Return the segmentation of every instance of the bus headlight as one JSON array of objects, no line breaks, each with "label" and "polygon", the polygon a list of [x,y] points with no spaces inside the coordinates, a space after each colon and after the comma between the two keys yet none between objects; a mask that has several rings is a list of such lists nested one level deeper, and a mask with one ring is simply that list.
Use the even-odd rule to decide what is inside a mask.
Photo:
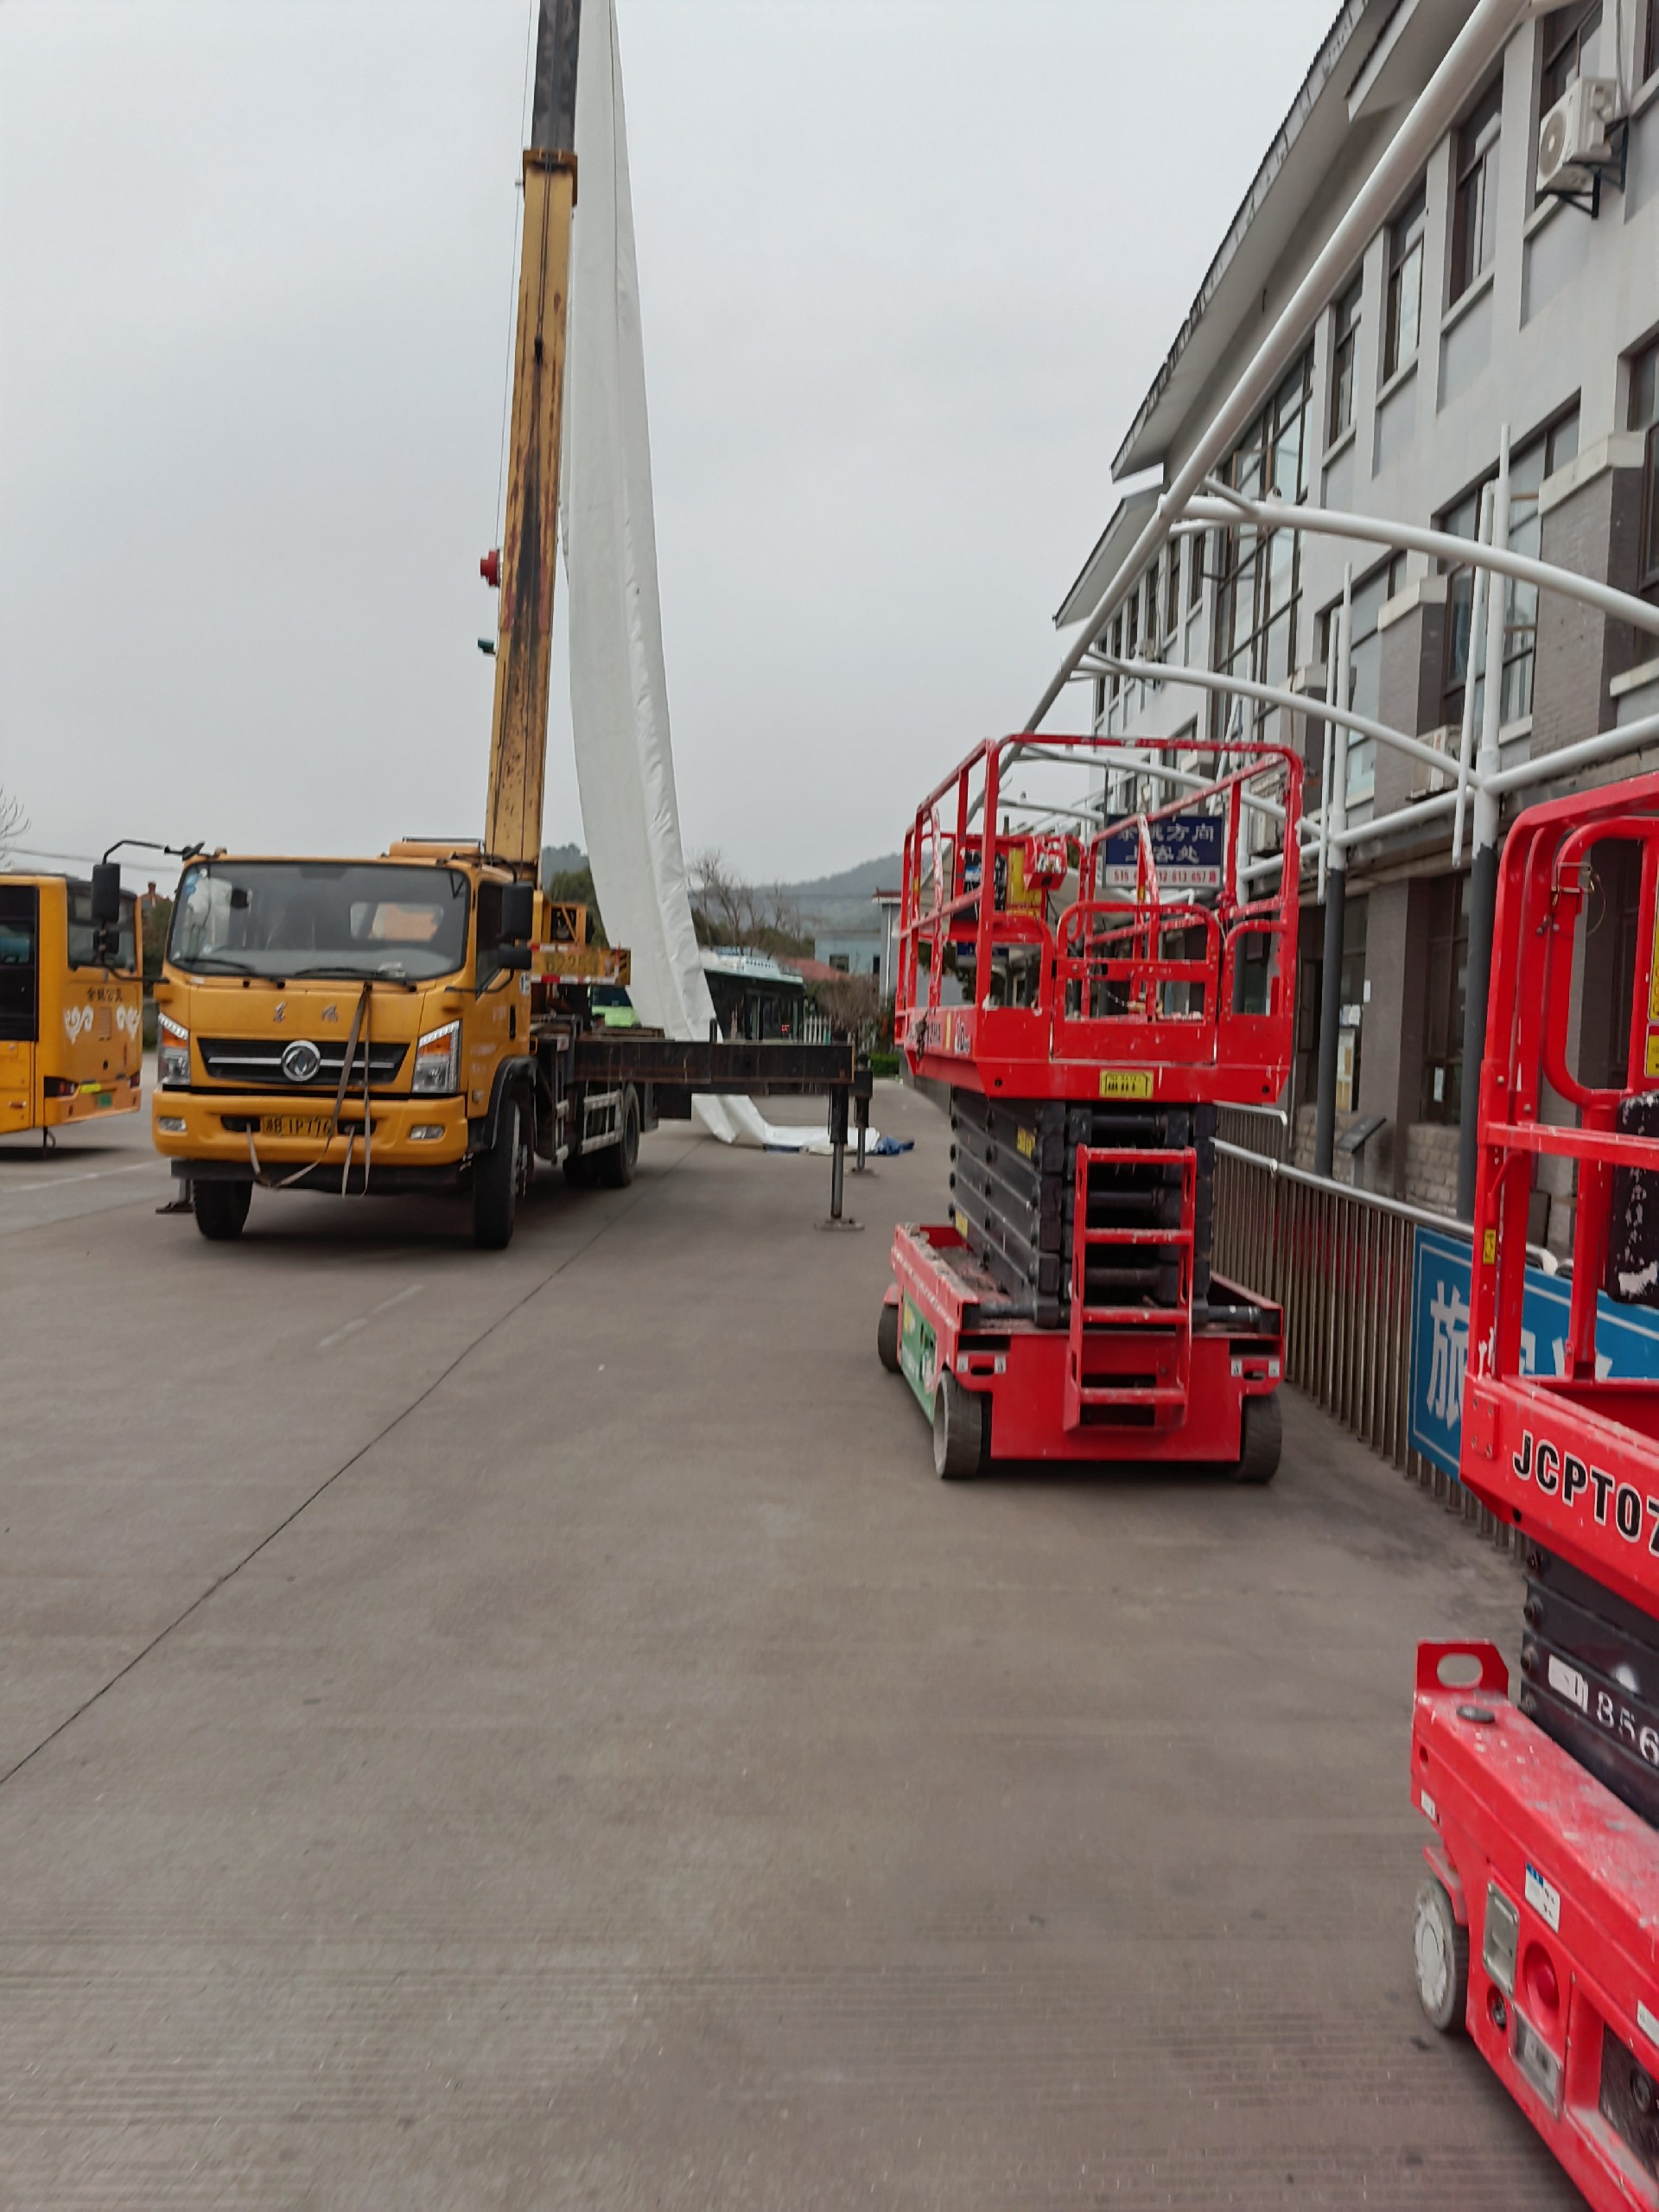
[{"label": "bus headlight", "polygon": [[157,1014],[157,1082],[161,1087],[188,1087],[190,1077],[190,1042],[188,1030],[164,1014]]},{"label": "bus headlight", "polygon": [[453,1092],[458,1084],[461,1022],[454,1020],[422,1036],[417,1042],[411,1086],[415,1094],[434,1094]]}]

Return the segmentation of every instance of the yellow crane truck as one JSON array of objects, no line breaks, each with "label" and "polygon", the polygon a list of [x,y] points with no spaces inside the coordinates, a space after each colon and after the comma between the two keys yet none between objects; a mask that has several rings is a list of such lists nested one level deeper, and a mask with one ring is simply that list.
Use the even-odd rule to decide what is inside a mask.
[{"label": "yellow crane truck", "polygon": [[255,1185],[349,1193],[469,1191],[477,1243],[505,1246],[537,1159],[561,1163],[572,1183],[631,1181],[641,1130],[662,1115],[689,1116],[693,1090],[830,1092],[833,1135],[844,1143],[855,1061],[851,1046],[735,1046],[604,1027],[588,1001],[590,985],[628,982],[628,955],[593,944],[584,909],[550,900],[538,886],[556,551],[567,283],[576,173],[573,141],[579,0],[542,0],[531,147],[523,155],[524,209],[504,542],[481,565],[499,594],[486,830],[481,842],[410,838],[372,860],[195,851],[182,871],[158,987],[158,1065],[152,1120],[155,1141],[191,1195],[198,1230],[215,1242],[240,1236]]},{"label": "yellow crane truck", "polygon": [[60,1128],[92,1123],[115,1114],[136,1111],[140,1104],[142,1067],[142,980],[137,899],[119,888],[118,870],[100,865],[91,880],[54,874],[0,874],[0,1135],[38,1131],[45,1147]]}]

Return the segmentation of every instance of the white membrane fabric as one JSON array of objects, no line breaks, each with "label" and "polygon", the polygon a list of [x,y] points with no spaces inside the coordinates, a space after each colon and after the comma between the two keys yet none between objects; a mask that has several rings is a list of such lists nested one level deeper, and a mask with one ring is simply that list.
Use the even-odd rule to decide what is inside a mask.
[{"label": "white membrane fabric", "polygon": [[[575,116],[578,187],[569,281],[561,511],[568,593],[571,702],[576,768],[588,854],[608,937],[632,952],[631,997],[642,1021],[680,1039],[708,1035],[714,1011],[696,939],[678,817],[662,639],[641,324],[620,57],[613,0],[587,0],[582,10]],[[747,1097],[696,1099],[697,1120],[722,1141],[827,1151],[824,1130],[769,1125]]]}]

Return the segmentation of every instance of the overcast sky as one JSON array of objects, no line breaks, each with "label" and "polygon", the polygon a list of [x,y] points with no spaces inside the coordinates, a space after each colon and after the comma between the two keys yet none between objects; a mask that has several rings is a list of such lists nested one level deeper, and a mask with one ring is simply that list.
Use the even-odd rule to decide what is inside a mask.
[{"label": "overcast sky", "polygon": [[[474,640],[494,626],[477,556],[495,541],[528,0],[0,0],[0,780],[27,804],[32,847],[79,855],[127,833],[259,849],[377,851],[397,833],[476,834],[481,823],[492,674]],[[761,880],[820,874],[894,848],[916,800],[984,733],[1017,727],[1060,654],[1050,617],[1110,510],[1109,459],[1327,25],[1332,0],[618,0],[641,276],[668,675],[684,837]],[[563,664],[555,668],[546,836],[581,842]]]}]

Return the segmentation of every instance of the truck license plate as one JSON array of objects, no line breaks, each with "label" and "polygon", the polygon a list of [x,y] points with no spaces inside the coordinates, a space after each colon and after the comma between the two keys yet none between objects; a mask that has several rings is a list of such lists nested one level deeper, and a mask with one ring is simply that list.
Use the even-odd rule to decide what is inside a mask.
[{"label": "truck license plate", "polygon": [[332,1117],[327,1116],[276,1116],[260,1117],[259,1132],[262,1136],[327,1140],[333,1128]]}]

